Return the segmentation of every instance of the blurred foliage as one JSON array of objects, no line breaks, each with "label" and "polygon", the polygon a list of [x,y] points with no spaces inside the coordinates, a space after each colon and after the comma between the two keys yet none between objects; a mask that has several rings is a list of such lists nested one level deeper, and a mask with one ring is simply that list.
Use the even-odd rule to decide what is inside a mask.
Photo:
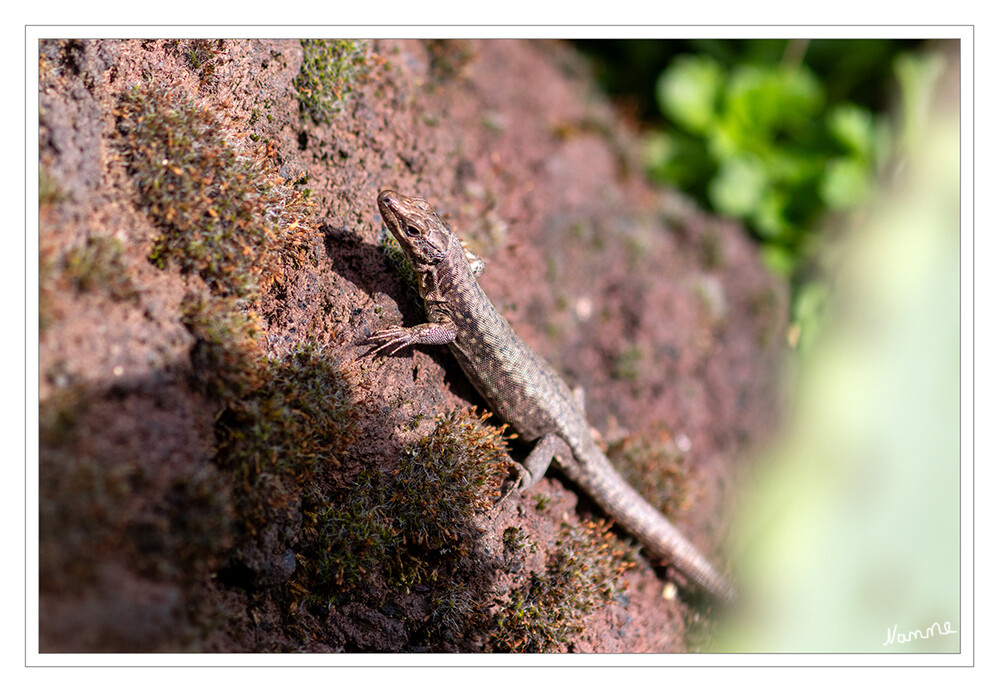
[{"label": "blurred foliage", "polygon": [[664,120],[657,102],[654,85],[662,72],[676,57],[687,54],[708,56],[726,67],[742,64],[770,65],[795,60],[804,64],[823,82],[828,102],[835,104],[847,99],[876,112],[885,112],[891,105],[890,87],[894,80],[888,67],[897,54],[918,48],[922,42],[911,40],[866,39],[830,39],[790,42],[785,39],[748,39],[620,40],[600,39],[575,42],[592,60],[603,87],[641,121],[654,125],[662,125]]},{"label": "blurred foliage", "polygon": [[614,48],[643,58],[646,68],[627,67],[654,79],[648,102],[635,101],[634,112],[660,131],[650,138],[654,175],[686,191],[714,210],[742,219],[758,238],[768,264],[790,278],[794,290],[792,338],[799,348],[787,428],[758,466],[733,538],[742,599],[714,642],[719,651],[928,653],[962,651],[961,531],[960,146],[957,45],[885,41],[746,41],[654,42],[615,42]]},{"label": "blurred foliage", "polygon": [[[808,346],[801,349],[788,428],[760,464],[742,514],[734,523],[743,601],[715,645],[722,651],[930,653],[962,651],[961,537],[960,140],[955,62],[949,66],[941,53],[899,56],[894,63],[902,88],[897,129],[893,132],[891,171],[871,192],[871,201],[839,235],[823,237],[822,265],[829,277],[826,297],[803,291],[799,299],[814,313]],[[819,315],[813,305],[824,300],[829,304]]]},{"label": "blurred foliage", "polygon": [[807,331],[807,325],[824,301],[825,287],[815,280],[815,258],[820,234],[869,200],[876,180],[891,152],[887,112],[907,78],[905,57],[922,44],[915,41],[883,40],[762,40],[582,41],[580,47],[594,57],[598,76],[607,89],[649,128],[645,149],[651,178],[683,190],[713,212],[741,220],[759,241],[763,260],[772,271],[790,280],[795,295],[793,320],[799,334]]},{"label": "blurred foliage", "polygon": [[878,163],[886,150],[886,130],[868,109],[851,102],[829,105],[824,85],[806,65],[779,63],[764,65],[745,63],[729,67],[707,55],[682,55],[672,62],[656,82],[657,102],[674,127],[650,137],[648,151],[652,177],[697,192],[716,212],[743,220],[762,242],[764,259],[772,269],[785,276],[793,275],[797,263],[809,257],[809,240],[825,210],[842,210],[857,206],[867,198]]}]

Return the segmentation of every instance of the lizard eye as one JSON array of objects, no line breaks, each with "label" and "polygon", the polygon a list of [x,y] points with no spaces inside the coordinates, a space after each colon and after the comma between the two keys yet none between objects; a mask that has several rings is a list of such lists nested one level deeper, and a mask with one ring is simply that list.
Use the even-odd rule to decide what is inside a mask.
[{"label": "lizard eye", "polygon": [[419,236],[419,231],[415,227],[411,225],[407,225],[405,229],[406,236],[414,237]]}]

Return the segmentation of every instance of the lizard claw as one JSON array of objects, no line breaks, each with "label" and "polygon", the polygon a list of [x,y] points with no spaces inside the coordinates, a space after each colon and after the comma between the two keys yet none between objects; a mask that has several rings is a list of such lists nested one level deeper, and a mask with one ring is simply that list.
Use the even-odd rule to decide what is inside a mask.
[{"label": "lizard claw", "polygon": [[531,473],[524,466],[517,464],[520,471],[520,475],[515,484],[516,487],[523,493],[527,491],[534,483]]},{"label": "lizard claw", "polygon": [[496,502],[497,505],[501,503],[515,491],[519,490],[522,495],[532,484],[530,474],[530,472],[522,465],[513,461],[512,465],[518,473],[518,478],[514,480],[510,487]]},{"label": "lizard claw", "polygon": [[374,333],[362,342],[363,345],[375,346],[372,350],[368,351],[365,355],[376,355],[384,352],[385,355],[392,355],[404,348],[412,343],[410,335],[404,328],[396,326],[383,329]]}]

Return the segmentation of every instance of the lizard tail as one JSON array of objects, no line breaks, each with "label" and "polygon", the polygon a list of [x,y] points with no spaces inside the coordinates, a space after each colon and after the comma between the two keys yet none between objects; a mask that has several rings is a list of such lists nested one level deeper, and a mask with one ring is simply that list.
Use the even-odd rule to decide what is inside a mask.
[{"label": "lizard tail", "polygon": [[602,453],[594,450],[588,450],[586,457],[592,461],[599,458],[599,465],[606,466],[597,473],[587,473],[587,478],[572,479],[584,486],[599,485],[591,495],[597,502],[614,520],[646,546],[649,551],[658,557],[672,562],[679,571],[722,602],[730,603],[735,601],[737,595],[733,586],[689,540],[664,516],[649,503],[621,477]]}]

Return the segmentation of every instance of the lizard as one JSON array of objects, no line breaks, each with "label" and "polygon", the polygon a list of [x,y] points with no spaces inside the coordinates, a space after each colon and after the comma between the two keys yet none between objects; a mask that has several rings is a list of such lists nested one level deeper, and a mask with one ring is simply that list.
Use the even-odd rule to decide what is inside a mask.
[{"label": "lizard", "polygon": [[522,440],[536,443],[520,467],[522,492],[543,476],[553,458],[567,477],[593,499],[618,524],[639,540],[653,556],[672,562],[678,570],[711,595],[725,603],[735,600],[735,590],[689,540],[619,475],[597,443],[583,409],[582,396],[574,393],[548,362],[523,341],[489,299],[476,279],[485,265],[466,249],[447,221],[425,200],[387,189],[378,193],[377,204],[382,220],[399,243],[415,270],[428,321],[411,327],[395,326],[375,331],[363,342],[374,348],[368,353],[390,355],[411,345],[447,345],[465,373],[495,415],[514,429]]}]

